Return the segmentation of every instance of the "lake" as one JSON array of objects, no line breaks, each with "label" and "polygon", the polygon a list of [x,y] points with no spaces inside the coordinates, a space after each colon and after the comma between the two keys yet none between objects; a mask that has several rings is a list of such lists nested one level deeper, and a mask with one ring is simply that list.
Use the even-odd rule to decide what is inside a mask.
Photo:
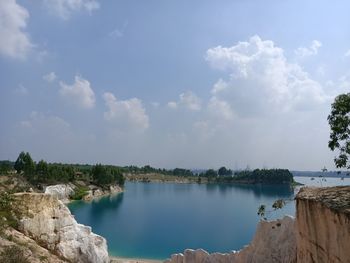
[{"label": "lake", "polygon": [[[267,214],[268,219],[281,218],[284,214],[295,215],[295,210],[293,198],[296,190],[284,185],[246,185],[202,184],[152,183],[126,182],[124,193],[113,196],[105,197],[89,203],[81,201],[71,203],[69,207],[78,222],[92,227],[94,232],[103,236],[107,239],[110,254],[114,256],[132,258],[164,259],[187,248],[202,248],[210,252],[227,252],[240,249],[251,241],[254,235],[258,221],[257,210],[260,205],[264,204],[270,207],[275,200],[281,198],[290,200],[283,209]],[[312,180],[308,177],[296,177],[295,180],[308,185],[350,185],[350,179],[328,178],[324,181],[318,178]]]}]

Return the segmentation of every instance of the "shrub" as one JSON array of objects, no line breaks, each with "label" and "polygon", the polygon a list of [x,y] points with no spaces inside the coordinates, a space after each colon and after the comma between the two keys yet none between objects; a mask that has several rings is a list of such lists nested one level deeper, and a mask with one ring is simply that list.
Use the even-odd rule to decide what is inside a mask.
[{"label": "shrub", "polygon": [[76,188],[74,193],[71,197],[71,199],[76,200],[80,200],[85,196],[88,194],[89,188],[85,186],[79,186],[77,187]]},{"label": "shrub", "polygon": [[5,263],[30,263],[30,262],[27,256],[25,256],[23,251],[20,247],[16,246],[6,246],[0,255],[0,262]]}]

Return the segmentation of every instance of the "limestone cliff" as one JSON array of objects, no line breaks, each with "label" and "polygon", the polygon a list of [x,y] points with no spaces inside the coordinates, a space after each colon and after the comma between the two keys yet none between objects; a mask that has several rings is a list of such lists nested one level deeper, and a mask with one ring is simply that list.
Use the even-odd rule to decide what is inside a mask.
[{"label": "limestone cliff", "polygon": [[15,199],[14,204],[14,211],[19,219],[19,230],[23,233],[59,256],[71,262],[82,263],[105,263],[109,262],[106,240],[102,237],[91,232],[91,228],[77,223],[67,207],[59,200],[54,196],[46,194],[32,193],[20,193],[14,195]]},{"label": "limestone cliff", "polygon": [[60,200],[65,203],[68,203],[70,199],[70,197],[74,194],[74,190],[75,186],[72,184],[59,184],[57,185],[51,185],[46,187],[45,190],[45,194],[49,194],[54,196],[58,198]]},{"label": "limestone cliff", "polygon": [[340,187],[314,188],[302,188],[296,197],[297,221],[297,258],[298,262],[309,263],[313,262],[350,263],[350,186],[342,186]]},{"label": "limestone cliff", "polygon": [[251,243],[240,251],[236,252],[234,251],[230,253],[216,253],[210,254],[201,249],[195,250],[188,249],[183,253],[172,255],[170,259],[165,262],[168,263],[265,263],[267,262],[272,263],[276,262],[285,263],[292,263],[296,262],[296,246],[294,226],[294,219],[286,215],[283,219],[269,222],[265,221],[261,221],[257,227],[257,231],[253,240]]},{"label": "limestone cliff", "polygon": [[83,200],[86,201],[90,201],[96,198],[99,198],[107,195],[121,193],[123,190],[120,186],[116,185],[111,185],[108,190],[99,188],[93,185],[89,185],[89,190],[87,195],[83,197]]},{"label": "limestone cliff", "polygon": [[[120,186],[116,185],[111,185],[107,188],[104,189],[95,185],[91,184],[86,184],[82,182],[78,186],[83,186],[87,188],[87,194],[83,198],[84,201],[90,201],[94,199],[102,197],[107,195],[121,193],[123,190]],[[45,194],[49,194],[54,196],[56,197],[64,203],[69,203],[70,199],[74,193],[75,190],[77,186],[71,183],[69,184],[65,184],[51,185],[46,187],[45,190]]]},{"label": "limestone cliff", "polygon": [[[22,233],[11,228],[9,228],[4,231],[3,235],[0,235],[0,252],[2,252],[8,247],[15,247],[19,248],[21,252],[22,250],[23,255],[29,262],[34,263],[69,263],[69,262],[55,255],[48,250],[44,248],[32,239],[26,236]],[[1,258],[0,260],[1,262],[8,262],[9,258],[5,259]],[[8,257],[10,255],[5,255]],[[2,261],[1,260],[6,260]]]}]

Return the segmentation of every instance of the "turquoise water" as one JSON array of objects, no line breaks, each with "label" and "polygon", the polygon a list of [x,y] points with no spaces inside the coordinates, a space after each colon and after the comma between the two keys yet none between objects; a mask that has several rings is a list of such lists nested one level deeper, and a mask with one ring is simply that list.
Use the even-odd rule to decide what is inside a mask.
[{"label": "turquoise water", "polygon": [[[227,252],[233,250],[238,250],[250,242],[254,235],[259,218],[256,213],[259,205],[264,204],[269,206],[277,199],[282,198],[286,199],[294,197],[294,191],[289,186],[281,185],[211,185],[160,183],[145,183],[127,182],[125,186],[125,192],[116,196],[106,197],[90,203],[80,202],[73,202],[69,207],[79,223],[91,226],[94,232],[103,236],[107,239],[110,254],[121,257],[136,258],[164,259],[177,252],[181,252],[187,248],[203,248],[210,252]],[[290,201],[282,210],[268,215],[269,219],[280,217],[285,214],[295,215],[294,201]],[[318,183],[308,178],[301,178],[304,183]],[[338,177],[335,181],[341,183]]]}]

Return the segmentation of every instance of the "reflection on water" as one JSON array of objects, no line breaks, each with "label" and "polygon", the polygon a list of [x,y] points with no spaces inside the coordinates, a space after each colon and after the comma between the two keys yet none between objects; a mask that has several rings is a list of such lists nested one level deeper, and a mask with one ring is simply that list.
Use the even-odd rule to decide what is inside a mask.
[{"label": "reflection on water", "polygon": [[[101,198],[100,200],[87,203],[83,202],[75,202],[70,205],[70,209],[80,223],[92,226],[93,231],[106,237],[111,254],[126,257],[131,257],[163,259],[176,252],[180,252],[187,248],[203,248],[211,252],[226,252],[234,249],[238,250],[250,242],[253,236],[259,219],[256,213],[259,205],[263,204],[270,205],[278,198],[293,198],[293,189],[286,185],[239,185],[217,184],[185,184],[163,183],[145,183],[127,182],[124,193],[114,196]],[[292,202],[273,216],[279,216],[283,214],[294,214],[294,206]]]},{"label": "reflection on water", "polygon": [[[93,231],[105,237],[111,254],[126,257],[164,259],[173,253],[180,252],[187,248],[203,248],[211,252],[226,252],[239,249],[250,242],[255,232],[258,220],[257,209],[262,203],[270,207],[275,200],[282,198],[292,200],[281,210],[274,212],[269,219],[281,217],[286,214],[294,215],[295,207],[293,199],[295,190],[286,185],[240,185],[218,184],[185,184],[163,183],[145,183],[127,182],[124,193],[113,196],[105,197],[97,201],[87,203],[83,202],[75,202],[69,205],[78,222],[92,226]],[[339,185],[350,184],[350,178],[327,178],[327,181],[322,181],[323,186],[328,185]],[[307,185],[320,183],[318,179],[313,180],[307,177],[298,177],[294,179]]]}]

